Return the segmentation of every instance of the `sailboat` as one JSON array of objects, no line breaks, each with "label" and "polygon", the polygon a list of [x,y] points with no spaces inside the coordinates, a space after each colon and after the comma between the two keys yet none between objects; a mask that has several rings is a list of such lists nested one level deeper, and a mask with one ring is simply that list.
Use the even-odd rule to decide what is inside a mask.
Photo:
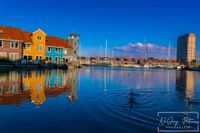
[{"label": "sailboat", "polygon": [[174,67],[174,66],[170,64],[171,55],[170,57],[171,53],[171,43],[169,43],[168,52],[168,63],[167,68],[169,69],[173,69]]},{"label": "sailboat", "polygon": [[111,64],[109,60],[108,60],[107,47],[107,39],[106,42],[105,52],[104,55],[105,53],[103,60],[100,62],[96,63],[96,66],[110,66]]},{"label": "sailboat", "polygon": [[[148,45],[146,43],[146,39],[144,39],[145,49],[145,59],[149,58],[148,57]],[[152,65],[147,62],[147,63],[144,64],[143,68],[147,69],[152,68]]]}]

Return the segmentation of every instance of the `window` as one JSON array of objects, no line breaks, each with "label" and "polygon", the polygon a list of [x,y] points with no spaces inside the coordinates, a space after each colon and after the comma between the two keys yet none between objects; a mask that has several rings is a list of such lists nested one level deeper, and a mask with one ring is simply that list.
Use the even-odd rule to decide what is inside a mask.
[{"label": "window", "polygon": [[30,44],[25,44],[24,47],[25,50],[30,50]]},{"label": "window", "polygon": [[46,61],[51,62],[52,61],[52,57],[48,56],[46,57]]},{"label": "window", "polygon": [[67,54],[67,50],[65,48],[64,53],[65,54]]},{"label": "window", "polygon": [[74,42],[74,46],[77,46],[77,42]]},{"label": "window", "polygon": [[36,60],[42,60],[42,56],[36,56]]},{"label": "window", "polygon": [[42,40],[42,37],[41,36],[37,36],[38,41],[39,40]]},{"label": "window", "polygon": [[10,48],[18,48],[18,44],[19,46],[18,42],[11,41],[10,44]]},{"label": "window", "polygon": [[40,44],[37,45],[37,50],[40,51],[42,50],[42,45]]},{"label": "window", "polygon": [[76,51],[74,51],[74,54],[76,54]]},{"label": "window", "polygon": [[5,58],[6,56],[6,52],[0,52],[0,58]]},{"label": "window", "polygon": [[47,47],[47,52],[51,52],[51,47]]},{"label": "window", "polygon": [[9,58],[10,60],[14,61],[19,59],[19,54],[17,53],[10,53]]},{"label": "window", "polygon": [[60,48],[56,48],[56,52],[60,53],[58,52],[60,52]]},{"label": "window", "polygon": [[0,47],[3,47],[3,40],[0,40]]}]

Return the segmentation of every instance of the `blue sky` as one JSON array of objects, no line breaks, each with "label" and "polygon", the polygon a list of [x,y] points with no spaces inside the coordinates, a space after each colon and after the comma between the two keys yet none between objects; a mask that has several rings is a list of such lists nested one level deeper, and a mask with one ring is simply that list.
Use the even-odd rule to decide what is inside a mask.
[{"label": "blue sky", "polygon": [[81,36],[80,41],[81,43],[82,55],[93,55],[99,51],[100,45],[105,48],[105,40],[108,39],[108,45],[109,49],[113,49],[115,47],[122,47],[131,42],[133,43],[144,42],[144,38],[146,38],[146,42],[160,46],[164,46],[168,47],[170,41],[172,47],[176,47],[176,42],[177,36],[190,32],[195,32],[197,35],[197,49],[200,49],[198,41],[198,37],[200,37],[200,1],[196,0],[119,0],[54,0],[0,0],[1,5],[0,12],[0,25],[7,26],[18,27],[24,30],[33,31],[39,28],[43,29],[48,35],[54,35],[63,38],[67,38],[67,34],[73,31],[78,32]]}]

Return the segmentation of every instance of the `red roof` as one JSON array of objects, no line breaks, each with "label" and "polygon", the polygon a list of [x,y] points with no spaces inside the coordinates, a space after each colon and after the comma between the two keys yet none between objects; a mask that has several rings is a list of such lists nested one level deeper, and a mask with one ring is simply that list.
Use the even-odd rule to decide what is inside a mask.
[{"label": "red roof", "polygon": [[23,41],[22,31],[18,28],[4,27],[6,26],[0,26],[0,37],[1,39],[5,39],[16,40]]},{"label": "red roof", "polygon": [[27,32],[23,31],[22,33],[23,37],[23,41],[29,43],[33,42],[32,41],[31,37],[32,33],[31,32]]},{"label": "red roof", "polygon": [[[22,31],[21,29],[17,28],[8,27],[4,26],[0,26],[0,39],[2,39],[17,40],[22,41],[26,43],[32,43],[32,38],[31,40],[32,33],[30,32]],[[47,36],[46,39],[46,45],[48,46],[52,46],[68,48],[73,48],[68,44],[68,40],[63,39],[53,36]]]},{"label": "red roof", "polygon": [[72,48],[68,43],[68,41],[64,39],[59,38],[54,36],[47,36],[46,39],[46,44],[47,46],[51,46],[54,47],[52,46],[61,47],[68,48]]}]

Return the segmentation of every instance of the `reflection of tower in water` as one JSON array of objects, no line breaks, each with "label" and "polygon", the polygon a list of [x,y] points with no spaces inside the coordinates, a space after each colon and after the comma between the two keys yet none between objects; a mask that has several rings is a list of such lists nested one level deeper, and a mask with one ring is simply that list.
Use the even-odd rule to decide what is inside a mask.
[{"label": "reflection of tower in water", "polygon": [[[62,75],[66,78],[63,80],[66,80],[67,84],[68,84],[70,89],[69,90],[67,93],[67,96],[70,102],[73,102],[77,100],[78,99],[77,92],[77,70],[73,68],[72,69],[68,69],[66,73],[64,74],[66,75]],[[79,77],[80,79],[80,74]]]},{"label": "reflection of tower in water", "polygon": [[190,98],[190,100],[193,96],[194,92],[195,76],[194,72],[190,71],[177,71],[176,74],[176,90],[180,92],[183,92],[186,98]]}]

